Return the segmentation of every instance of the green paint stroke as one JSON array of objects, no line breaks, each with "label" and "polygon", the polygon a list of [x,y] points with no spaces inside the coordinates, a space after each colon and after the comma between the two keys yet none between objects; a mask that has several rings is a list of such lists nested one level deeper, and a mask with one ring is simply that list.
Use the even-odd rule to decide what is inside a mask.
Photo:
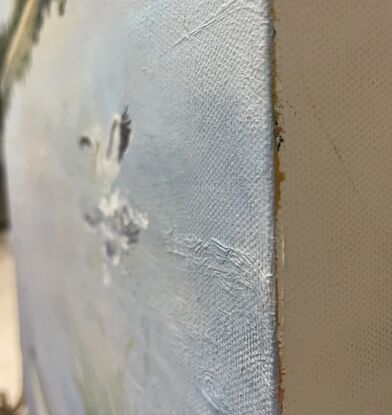
[{"label": "green paint stroke", "polygon": [[41,29],[42,29],[45,18],[49,13],[52,3],[57,3],[57,11],[62,16],[65,12],[66,0],[15,0],[13,11],[7,24],[0,28],[0,134],[1,134],[4,118],[8,104],[11,88],[15,82],[24,78],[31,61],[32,50],[34,45],[38,42]]}]

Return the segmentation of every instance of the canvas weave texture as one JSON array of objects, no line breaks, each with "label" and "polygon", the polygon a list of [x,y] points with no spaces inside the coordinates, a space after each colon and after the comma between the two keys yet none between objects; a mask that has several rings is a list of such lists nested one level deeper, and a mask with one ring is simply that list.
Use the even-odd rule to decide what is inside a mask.
[{"label": "canvas weave texture", "polygon": [[55,415],[101,414],[158,415],[272,415],[276,413],[275,290],[273,274],[274,256],[274,187],[270,65],[271,30],[268,1],[230,0],[67,0],[63,17],[53,12],[46,20],[25,81],[16,88],[7,127],[7,149],[14,245],[18,270],[27,396],[30,404]]}]

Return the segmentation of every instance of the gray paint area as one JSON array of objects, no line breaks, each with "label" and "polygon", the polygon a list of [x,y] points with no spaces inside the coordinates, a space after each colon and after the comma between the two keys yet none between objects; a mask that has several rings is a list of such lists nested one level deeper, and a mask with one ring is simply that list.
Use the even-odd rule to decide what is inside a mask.
[{"label": "gray paint area", "polygon": [[273,266],[274,201],[273,196],[273,152],[269,56],[270,30],[268,1],[164,0],[75,0],[67,2],[65,16],[52,15],[45,22],[26,81],[16,86],[6,128],[6,138],[14,245],[19,283],[26,393],[34,414],[133,414],[145,415],[276,414],[276,386],[275,313]]}]

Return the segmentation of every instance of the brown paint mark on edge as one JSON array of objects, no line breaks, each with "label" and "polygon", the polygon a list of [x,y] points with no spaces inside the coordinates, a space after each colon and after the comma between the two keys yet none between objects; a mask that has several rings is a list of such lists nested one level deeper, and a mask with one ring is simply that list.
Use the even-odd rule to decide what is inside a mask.
[{"label": "brown paint mark on edge", "polygon": [[284,139],[283,116],[282,112],[283,106],[279,99],[279,85],[280,81],[277,69],[277,52],[276,37],[277,33],[275,28],[275,24],[278,20],[277,13],[274,3],[272,1],[270,9],[273,33],[270,56],[271,56],[272,90],[272,98],[275,146],[274,156],[275,210],[275,278],[277,333],[276,334],[277,359],[278,369],[278,388],[277,393],[279,410],[281,414],[284,412],[284,400],[285,390],[284,385],[285,369],[283,365],[284,325],[283,309],[284,305],[284,290],[279,277],[283,264],[283,259],[279,254],[284,245],[280,237],[279,226],[279,211],[281,204],[281,184],[285,179],[285,175],[281,168],[281,163],[279,151],[284,147]]}]

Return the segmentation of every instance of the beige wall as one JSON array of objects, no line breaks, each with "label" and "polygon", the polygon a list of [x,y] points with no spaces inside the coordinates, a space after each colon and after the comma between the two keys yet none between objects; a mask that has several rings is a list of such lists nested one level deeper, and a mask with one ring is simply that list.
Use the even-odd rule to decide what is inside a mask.
[{"label": "beige wall", "polygon": [[281,185],[280,209],[278,213],[278,271],[281,302],[279,311],[283,332],[282,363],[284,373],[284,414],[291,415],[390,415],[392,411],[392,300],[392,262],[391,257],[392,223],[391,217],[392,185],[390,170],[392,155],[392,47],[392,5],[391,1],[343,0],[275,0],[277,112],[285,143],[280,153],[281,168],[285,178]]}]

